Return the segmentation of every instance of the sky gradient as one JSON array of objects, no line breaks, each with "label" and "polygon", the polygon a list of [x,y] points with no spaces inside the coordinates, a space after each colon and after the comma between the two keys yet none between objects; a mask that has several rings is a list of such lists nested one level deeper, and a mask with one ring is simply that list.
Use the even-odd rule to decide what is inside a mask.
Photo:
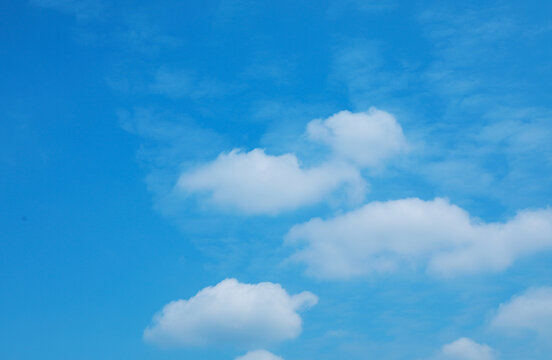
[{"label": "sky gradient", "polygon": [[4,2],[0,7],[0,300],[0,355],[1,359],[272,360],[483,360],[550,359],[552,344],[552,3],[535,1],[467,1],[463,2],[354,0],[328,1],[174,1],[33,0]]}]

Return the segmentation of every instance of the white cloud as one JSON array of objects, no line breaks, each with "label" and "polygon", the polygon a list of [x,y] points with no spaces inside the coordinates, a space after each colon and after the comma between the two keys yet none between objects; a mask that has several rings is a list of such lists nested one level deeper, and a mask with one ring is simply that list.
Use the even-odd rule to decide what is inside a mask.
[{"label": "white cloud", "polygon": [[308,273],[325,278],[345,278],[379,272],[395,271],[402,267],[410,268],[420,266],[439,276],[448,276],[485,271],[499,271],[508,267],[519,257],[552,248],[552,210],[521,211],[506,223],[485,223],[471,217],[467,212],[443,199],[438,198],[431,201],[410,198],[384,202],[372,202],[358,209],[328,220],[317,218],[293,227],[286,236],[286,243],[305,245],[293,255],[292,259],[306,264]]},{"label": "white cloud", "polygon": [[292,210],[301,206],[317,203],[326,195],[346,184],[348,192],[353,199],[363,199],[365,184],[356,168],[340,163],[334,162],[324,164],[318,167],[303,169],[294,153],[277,156],[268,155],[261,149],[255,149],[247,153],[237,150],[221,154],[213,161],[181,175],[176,188],[187,193],[209,193],[210,201],[222,207],[230,208],[251,214],[274,214],[287,210]]},{"label": "white cloud", "polygon": [[495,353],[492,348],[487,345],[478,343],[468,338],[461,338],[453,342],[445,345],[441,348],[441,355],[438,359],[449,360],[492,360],[496,358]]},{"label": "white cloud", "polygon": [[364,198],[367,183],[362,178],[360,171],[363,167],[380,165],[394,155],[406,151],[408,147],[400,126],[393,116],[383,111],[372,108],[368,112],[356,113],[342,111],[324,120],[313,120],[307,126],[306,133],[310,139],[328,145],[331,150],[331,158],[314,167],[303,168],[300,161],[294,153],[286,153],[282,155],[270,155],[258,148],[248,152],[235,149],[228,153],[221,153],[216,159],[181,174],[176,187],[181,193],[206,195],[211,203],[228,210],[236,210],[249,214],[276,214],[321,202],[325,197],[341,189],[345,191],[349,201],[358,202]]},{"label": "white cloud", "polygon": [[283,358],[273,354],[265,350],[257,350],[253,351],[250,351],[244,355],[238,357],[234,360],[283,360]]},{"label": "white cloud", "polygon": [[297,312],[315,305],[319,299],[309,291],[290,296],[279,284],[267,282],[256,284],[243,284],[234,279],[226,279],[215,286],[205,288],[188,300],[177,300],[166,305],[161,312],[154,317],[152,325],[144,331],[144,340],[162,346],[200,346],[230,344],[237,346],[260,346],[295,338],[301,333],[301,318]]},{"label": "white cloud", "polygon": [[521,294],[513,297],[509,302],[500,305],[497,313],[491,323],[493,328],[508,332],[525,331],[529,330],[541,335],[549,336],[552,335],[552,287],[544,286],[545,287],[533,288]]},{"label": "white cloud", "polygon": [[393,156],[406,151],[408,147],[400,125],[391,114],[372,107],[368,112],[352,113],[348,111],[342,111],[324,120],[317,119],[310,122],[307,126],[307,134],[313,140],[327,144],[332,148],[336,155],[351,161],[362,167],[368,167],[381,165],[383,161],[387,160]]}]

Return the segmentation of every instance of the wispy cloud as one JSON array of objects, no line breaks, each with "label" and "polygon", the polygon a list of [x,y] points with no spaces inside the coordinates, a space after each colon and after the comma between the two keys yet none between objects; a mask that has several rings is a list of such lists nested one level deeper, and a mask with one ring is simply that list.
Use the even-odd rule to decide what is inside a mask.
[{"label": "wispy cloud", "polygon": [[456,197],[460,199],[473,198],[486,199],[500,205],[509,213],[520,207],[534,206],[534,199],[542,206],[547,205],[542,194],[552,194],[546,180],[552,175],[552,144],[548,141],[551,110],[542,100],[538,101],[526,87],[527,70],[522,67],[524,55],[522,44],[530,37],[536,36],[531,29],[502,8],[485,8],[471,11],[464,8],[454,11],[445,6],[437,10],[427,10],[418,17],[422,38],[429,51],[422,56],[401,56],[390,58],[390,45],[377,38],[357,38],[340,41],[334,51],[333,81],[345,85],[354,108],[365,108],[374,104],[384,104],[407,120],[403,125],[421,144],[414,148],[409,160],[401,164],[399,171],[422,178],[440,194]]},{"label": "wispy cloud", "polygon": [[266,56],[260,56],[245,68],[241,75],[250,81],[252,80],[263,81],[269,81],[276,85],[290,84],[292,77],[292,71],[293,66],[291,60],[285,60],[275,59],[272,57],[264,55]]},{"label": "wispy cloud", "polygon": [[149,85],[149,90],[154,93],[165,95],[172,98],[190,98],[194,100],[212,97],[219,95],[227,91],[229,87],[214,79],[204,78],[200,78],[191,71],[169,69],[166,67],[161,67],[155,72],[153,82]]},{"label": "wispy cloud", "polygon": [[214,78],[202,76],[195,71],[181,68],[171,68],[167,66],[161,66],[153,70],[146,66],[147,70],[137,73],[131,69],[122,66],[119,71],[106,79],[107,85],[113,90],[126,95],[157,95],[166,97],[172,100],[179,100],[186,99],[196,104],[203,100],[207,100],[215,98],[220,98],[232,92],[235,88],[234,86],[224,83]]},{"label": "wispy cloud", "polygon": [[194,120],[187,116],[169,111],[156,111],[150,108],[138,108],[133,111],[122,110],[118,112],[119,120],[122,128],[130,133],[140,136],[143,142],[138,153],[138,157],[143,166],[147,169],[148,173],[146,180],[149,189],[155,195],[156,207],[164,212],[171,212],[171,208],[175,205],[173,189],[178,177],[181,167],[189,166],[199,160],[217,153],[223,148],[224,138],[212,130],[201,127]]},{"label": "wispy cloud", "polygon": [[419,80],[413,73],[417,66],[406,61],[389,61],[383,51],[383,44],[375,39],[356,38],[339,41],[335,47],[333,57],[333,70],[329,77],[331,81],[346,87],[349,99],[356,109],[365,109],[373,105],[384,106],[403,98],[402,92],[413,87],[417,87]]},{"label": "wispy cloud", "polygon": [[128,49],[142,53],[149,54],[155,53],[164,48],[177,48],[182,44],[182,40],[163,31],[162,27],[158,24],[149,16],[142,12],[131,12],[122,14],[119,27],[112,36],[115,40]]},{"label": "wispy cloud", "polygon": [[359,12],[365,14],[377,14],[395,9],[397,8],[398,4],[395,0],[342,0],[340,1],[331,1],[328,7],[327,12],[328,16],[331,18],[342,16],[351,16],[351,15]]}]

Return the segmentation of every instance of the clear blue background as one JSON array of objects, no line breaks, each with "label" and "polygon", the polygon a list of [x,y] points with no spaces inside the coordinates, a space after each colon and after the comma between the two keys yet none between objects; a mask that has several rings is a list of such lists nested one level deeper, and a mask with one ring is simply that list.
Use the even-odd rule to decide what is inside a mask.
[{"label": "clear blue background", "polygon": [[[293,224],[333,213],[327,204],[305,208],[277,217],[232,215],[201,207],[193,200],[173,205],[163,198],[174,182],[180,165],[214,158],[221,151],[262,147],[277,155],[291,150],[301,154],[307,164],[318,156],[315,150],[297,144],[307,122],[342,110],[363,111],[372,106],[394,113],[409,139],[422,145],[419,151],[378,173],[365,173],[372,187],[368,200],[444,196],[486,221],[502,221],[520,209],[548,207],[552,194],[552,3],[544,1],[491,2],[389,1],[208,1],[105,2],[92,0],[4,1],[0,5],[0,290],[0,359],[231,359],[242,353],[238,348],[162,350],[142,342],[142,333],[154,313],[169,301],[193,296],[198,290],[232,276],[243,282],[274,281],[293,293],[307,289],[320,296],[320,303],[303,315],[304,329],[301,337],[270,349],[288,360],[327,359],[425,359],[443,344],[467,335],[499,349],[504,359],[548,359],[550,346],[530,336],[510,340],[487,331],[484,325],[497,305],[530,286],[549,285],[552,274],[550,253],[522,260],[505,272],[441,281],[419,274],[400,274],[340,282],[317,281],[304,276],[302,267],[280,265],[290,251],[281,245],[283,236]],[[488,126],[501,123],[509,135],[495,141],[476,136]],[[160,90],[151,84],[162,71],[177,73],[175,83]],[[121,123],[145,113],[150,125],[128,132]]]}]

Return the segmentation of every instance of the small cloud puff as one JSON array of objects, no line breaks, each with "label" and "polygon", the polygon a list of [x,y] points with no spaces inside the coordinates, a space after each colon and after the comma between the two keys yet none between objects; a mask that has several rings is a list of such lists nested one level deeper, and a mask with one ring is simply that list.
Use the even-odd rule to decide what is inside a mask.
[{"label": "small cloud puff", "polygon": [[348,278],[378,272],[386,272],[421,265],[434,275],[449,276],[486,271],[499,271],[508,267],[519,257],[541,251],[552,249],[552,210],[521,211],[510,221],[503,223],[484,223],[470,217],[467,212],[443,199],[438,198],[432,201],[410,198],[384,202],[372,202],[358,209],[327,220],[316,218],[293,227],[286,236],[286,243],[291,244],[307,245],[293,254],[292,259],[306,264],[308,273],[324,278]]},{"label": "small cloud puff", "polygon": [[320,166],[308,169],[303,169],[294,153],[277,156],[268,155],[261,149],[255,149],[249,152],[234,150],[229,153],[222,153],[213,161],[181,175],[177,185],[177,189],[186,193],[209,193],[211,202],[219,206],[238,210],[248,214],[276,214],[286,210],[292,210],[305,205],[314,204],[322,200],[324,196],[346,184],[350,195],[354,200],[363,198],[365,190],[365,183],[356,169],[343,163],[327,163]]},{"label": "small cloud puff", "polygon": [[310,139],[329,145],[337,157],[351,161],[361,167],[375,167],[394,156],[407,151],[408,145],[401,127],[392,114],[371,107],[368,112],[352,113],[348,111],[342,111],[324,120],[313,120],[307,126],[307,134]]},{"label": "small cloud puff", "polygon": [[495,351],[487,345],[478,343],[468,338],[461,338],[451,343],[447,344],[442,347],[440,355],[437,359],[441,360],[493,360],[496,358]]},{"label": "small cloud puff", "polygon": [[253,351],[248,351],[245,355],[235,358],[235,360],[285,360],[281,357],[273,354],[265,350],[257,350]]},{"label": "small cloud puff", "polygon": [[532,288],[521,294],[514,296],[510,301],[500,305],[496,314],[491,323],[492,328],[510,333],[529,331],[542,336],[548,336],[552,335],[552,287],[546,286],[541,287]]},{"label": "small cloud puff", "polygon": [[291,296],[278,284],[267,282],[256,284],[243,284],[234,279],[226,279],[215,286],[205,288],[188,300],[179,300],[169,303],[153,318],[153,324],[144,331],[144,340],[162,346],[178,346],[183,347],[217,345],[232,345],[240,347],[262,346],[298,337],[301,331],[301,318],[297,312],[315,305],[319,300],[313,293],[305,292]]}]

